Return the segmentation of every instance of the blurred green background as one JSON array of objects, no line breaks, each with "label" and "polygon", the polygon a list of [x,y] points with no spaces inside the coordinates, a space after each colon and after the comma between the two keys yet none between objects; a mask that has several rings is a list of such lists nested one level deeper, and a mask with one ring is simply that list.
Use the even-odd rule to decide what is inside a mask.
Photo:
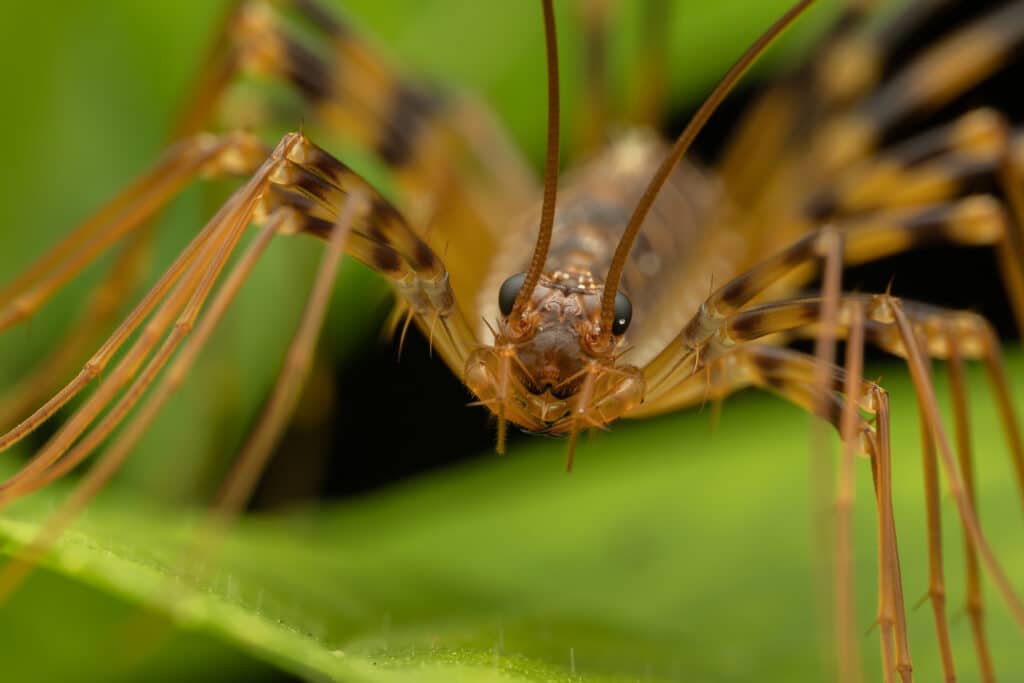
[{"label": "blurred green background", "polygon": [[[417,480],[359,500],[257,518],[244,524],[225,551],[219,571],[201,581],[165,591],[189,517],[183,504],[206,499],[270,386],[320,251],[311,239],[278,240],[186,386],[151,432],[112,493],[91,511],[53,557],[56,572],[42,574],[0,612],[0,656],[7,680],[271,680],[288,675],[347,680],[702,680],[822,680],[816,652],[826,640],[815,619],[812,562],[825,551],[811,542],[806,418],[801,412],[759,394],[730,401],[716,430],[705,411],[622,426],[584,446],[577,473],[562,476],[563,444],[533,439],[502,460],[485,453],[472,465]],[[6,162],[0,171],[0,282],[7,278],[156,158],[226,3],[98,2],[21,4],[6,8],[0,34]],[[536,165],[543,152],[544,88],[539,12],[533,3],[482,3],[454,0],[385,3],[348,0],[344,10],[401,63],[483,94]],[[674,14],[671,79],[676,106],[694,101],[787,2],[689,3]],[[909,603],[926,589],[924,526],[912,394],[897,365],[875,368],[895,394],[898,508]],[[357,363],[375,345],[388,297],[380,282],[351,266],[339,283],[322,345],[325,367]],[[987,391],[974,381],[982,462],[983,515],[1013,577],[1024,574],[1019,513]],[[74,313],[100,272],[91,271],[30,322],[0,338],[0,386],[10,385],[42,351],[73,330]],[[221,187],[188,192],[169,212],[152,259],[152,273],[171,259],[225,194]],[[873,518],[867,467],[858,467],[859,623],[869,628],[874,611]],[[989,590],[996,661],[1005,677],[1024,676],[1021,637]],[[573,120],[580,51],[572,14],[560,5],[567,122]],[[929,609],[911,614],[915,663],[921,681],[938,678]],[[3,534],[23,539],[61,494],[52,491],[12,510],[0,524]],[[959,614],[963,599],[956,519],[945,501],[952,611]],[[627,11],[613,48],[621,82],[636,47],[635,21]],[[964,680],[977,680],[966,618],[953,624]],[[139,600],[174,613],[174,636],[157,617],[139,614]],[[863,639],[867,672],[878,672],[875,633]],[[439,425],[425,449],[444,449],[444,433],[459,425]],[[789,38],[789,48],[815,31],[816,15]],[[368,450],[333,457],[386,460],[389,454]],[[381,412],[416,410],[417,405],[380,405]],[[1013,357],[1013,377],[1024,371],[1018,355]],[[345,149],[345,160],[370,163]]]}]

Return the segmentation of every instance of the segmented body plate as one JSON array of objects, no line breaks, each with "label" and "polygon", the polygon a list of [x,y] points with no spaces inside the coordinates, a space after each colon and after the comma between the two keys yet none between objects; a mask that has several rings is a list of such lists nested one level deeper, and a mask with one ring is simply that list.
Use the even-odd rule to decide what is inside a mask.
[{"label": "segmented body plate", "polygon": [[[655,202],[627,262],[622,289],[633,303],[633,321],[626,336],[630,363],[641,364],[655,355],[696,311],[714,283],[722,283],[735,274],[744,256],[743,244],[728,225],[726,202],[716,182],[696,165],[688,162],[681,164]],[[569,174],[561,181],[551,246],[544,273],[544,281],[564,283],[567,287],[584,288],[599,298],[613,255],[634,207],[668,147],[651,132],[634,131],[609,147],[607,151]],[[498,317],[496,292],[505,278],[526,269],[532,253],[540,212],[539,204],[525,217],[519,217],[501,245],[476,305],[487,322]],[[483,328],[481,338],[489,338]]]}]

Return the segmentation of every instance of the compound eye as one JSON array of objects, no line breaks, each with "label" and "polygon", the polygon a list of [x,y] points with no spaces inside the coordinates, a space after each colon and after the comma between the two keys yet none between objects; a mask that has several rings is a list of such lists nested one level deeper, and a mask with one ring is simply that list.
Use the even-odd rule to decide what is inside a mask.
[{"label": "compound eye", "polygon": [[632,317],[632,305],[629,299],[622,292],[618,292],[616,296],[614,310],[614,317],[612,327],[612,334],[618,336],[624,334],[630,324]]},{"label": "compound eye", "polygon": [[499,308],[503,316],[510,316],[517,297],[523,285],[526,278],[526,273],[519,273],[506,279],[500,288],[498,298]]}]

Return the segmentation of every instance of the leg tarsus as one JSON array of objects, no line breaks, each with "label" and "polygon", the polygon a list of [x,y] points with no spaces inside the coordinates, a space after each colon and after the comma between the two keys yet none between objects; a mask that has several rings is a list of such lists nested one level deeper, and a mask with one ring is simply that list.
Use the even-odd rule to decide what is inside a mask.
[{"label": "leg tarsus", "polygon": [[[837,667],[840,683],[856,683],[863,680],[859,644],[856,634],[855,590],[852,517],[855,498],[854,476],[855,472],[855,448],[857,444],[857,424],[859,420],[856,401],[847,400],[842,413],[840,427],[842,444],[835,503],[835,628]],[[856,306],[851,322],[845,363],[846,375],[844,395],[855,396],[863,380],[863,347],[864,341],[863,310]]]},{"label": "leg tarsus", "polygon": [[[978,509],[976,488],[974,480],[973,451],[971,442],[964,362],[960,351],[958,333],[948,328],[946,336],[949,352],[948,364],[958,458],[968,497],[976,514]],[[983,681],[987,683],[995,682],[995,674],[985,630],[984,610],[977,553],[966,527],[964,533],[964,547],[966,570],[966,612],[970,620],[975,648]]]},{"label": "leg tarsus", "polygon": [[983,534],[970,501],[966,494],[964,484],[948,441],[938,408],[933,387],[917,343],[915,333],[907,316],[898,300],[888,297],[888,303],[908,354],[908,360],[919,400],[929,425],[935,436],[941,463],[945,472],[950,490],[955,501],[963,524],[976,547],[982,561],[1018,626],[1024,631],[1024,605]]}]

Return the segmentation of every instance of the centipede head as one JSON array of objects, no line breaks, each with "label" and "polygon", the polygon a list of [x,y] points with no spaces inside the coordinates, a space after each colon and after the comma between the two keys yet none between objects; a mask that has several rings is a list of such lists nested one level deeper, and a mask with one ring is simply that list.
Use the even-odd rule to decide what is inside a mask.
[{"label": "centipede head", "polygon": [[594,342],[600,338],[601,300],[604,288],[589,271],[571,270],[545,273],[520,311],[514,305],[525,280],[525,274],[512,275],[499,290],[500,317],[494,330],[494,344],[473,351],[466,363],[466,382],[479,399],[497,415],[499,420],[499,451],[503,448],[505,420],[509,420],[532,432],[575,435],[581,429],[602,427],[642,401],[644,384],[640,371],[636,367],[619,363],[632,315],[630,300],[620,292],[616,298],[616,313],[612,332],[615,343],[597,348]]}]

